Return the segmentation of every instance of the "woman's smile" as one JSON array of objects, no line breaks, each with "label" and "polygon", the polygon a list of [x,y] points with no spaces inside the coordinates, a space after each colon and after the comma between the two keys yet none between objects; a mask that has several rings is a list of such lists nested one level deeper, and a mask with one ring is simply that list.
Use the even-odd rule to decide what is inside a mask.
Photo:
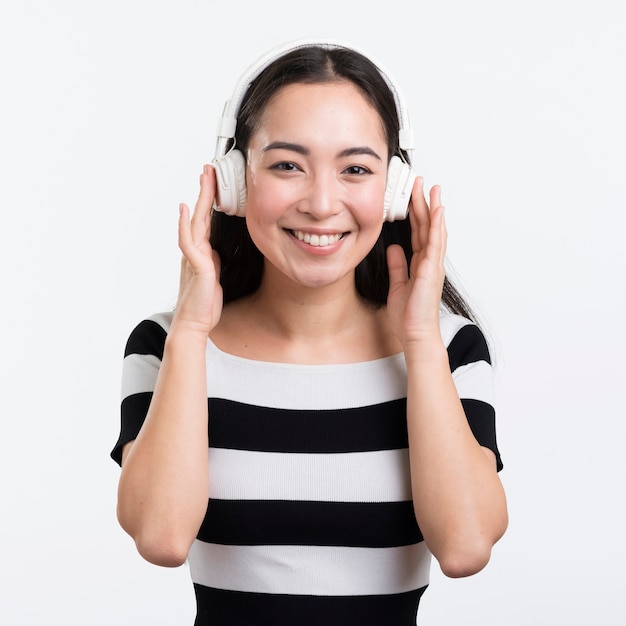
[{"label": "woman's smile", "polygon": [[301,241],[313,247],[326,247],[336,243],[343,237],[343,233],[325,234],[319,234],[301,231],[302,230],[291,230],[291,234]]}]

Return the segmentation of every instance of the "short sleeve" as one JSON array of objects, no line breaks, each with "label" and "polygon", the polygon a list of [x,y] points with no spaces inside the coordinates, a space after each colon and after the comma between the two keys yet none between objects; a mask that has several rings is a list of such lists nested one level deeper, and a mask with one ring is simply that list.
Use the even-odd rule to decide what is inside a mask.
[{"label": "short sleeve", "polygon": [[451,320],[455,327],[451,328],[449,323],[447,328],[449,336],[447,344],[449,363],[453,378],[470,427],[480,445],[492,450],[496,457],[498,472],[502,469],[503,465],[497,443],[496,430],[496,415],[494,397],[494,375],[488,345],[484,335],[478,326],[455,315],[456,320]]},{"label": "short sleeve", "polygon": [[149,319],[143,321],[132,331],[126,344],[122,369],[121,410],[120,418],[120,432],[119,437],[111,453],[111,458],[121,465],[122,451],[124,445],[136,438],[142,426],[148,411],[162,359],[166,335],[166,329],[155,320]]}]

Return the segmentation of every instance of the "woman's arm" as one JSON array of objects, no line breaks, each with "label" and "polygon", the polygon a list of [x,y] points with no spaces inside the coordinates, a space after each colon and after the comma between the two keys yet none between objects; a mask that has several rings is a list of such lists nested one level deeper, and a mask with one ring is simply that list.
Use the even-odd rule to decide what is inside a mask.
[{"label": "woman's arm", "polygon": [[390,246],[388,253],[390,280],[388,312],[392,326],[403,346],[408,371],[407,412],[412,489],[416,517],[426,543],[446,575],[455,577],[471,575],[484,567],[488,561],[492,547],[505,531],[508,521],[505,495],[496,470],[495,454],[481,447],[471,431],[451,374],[447,351],[442,339],[440,325],[440,303],[445,273],[444,264],[447,235],[438,186],[431,189],[429,210],[423,191],[423,180],[419,177],[415,184],[410,213],[413,251],[409,277],[403,251],[397,246]]},{"label": "woman's arm", "polygon": [[181,205],[179,225],[179,244],[183,253],[180,288],[176,309],[165,344],[162,362],[148,413],[137,439],[124,447],[118,493],[118,518],[122,526],[133,538],[141,555],[149,561],[163,566],[176,566],[183,563],[205,515],[208,499],[208,406],[206,386],[206,344],[208,335],[221,316],[222,295],[219,283],[219,259],[208,243],[210,212],[213,200],[215,181],[213,169],[205,166],[201,179],[200,195],[191,222],[187,206]]},{"label": "woman's arm", "polygon": [[496,460],[493,452],[480,446],[470,428],[451,376],[447,352],[440,340],[413,346],[405,355],[408,371],[407,420],[412,488],[416,517],[428,547],[439,562],[443,572],[451,577],[468,576],[480,570],[488,563],[492,547],[505,531],[507,524],[507,512],[504,491],[496,471]]}]

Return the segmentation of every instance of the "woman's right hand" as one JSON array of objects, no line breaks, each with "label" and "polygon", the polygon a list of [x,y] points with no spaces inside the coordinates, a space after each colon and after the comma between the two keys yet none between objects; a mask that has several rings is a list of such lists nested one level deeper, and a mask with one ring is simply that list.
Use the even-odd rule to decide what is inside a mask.
[{"label": "woman's right hand", "polygon": [[219,321],[223,303],[223,295],[220,283],[220,259],[218,254],[209,243],[212,209],[216,188],[216,178],[214,168],[206,164],[200,177],[200,193],[191,217],[188,205],[182,203],[179,208],[178,241],[182,254],[179,292],[171,330],[184,329],[198,333],[206,337]]}]

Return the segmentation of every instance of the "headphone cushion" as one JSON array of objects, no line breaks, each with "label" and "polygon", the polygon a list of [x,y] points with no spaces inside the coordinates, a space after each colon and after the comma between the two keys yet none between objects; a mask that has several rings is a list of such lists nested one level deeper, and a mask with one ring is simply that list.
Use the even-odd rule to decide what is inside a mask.
[{"label": "headphone cushion", "polygon": [[244,155],[238,150],[232,150],[225,155],[214,160],[212,165],[215,169],[217,182],[215,210],[231,215],[244,217],[247,199],[246,180],[246,165]]},{"label": "headphone cushion", "polygon": [[387,178],[387,183],[385,191],[383,216],[385,221],[392,221],[405,219],[407,217],[409,204],[411,198],[411,194],[416,175],[412,168],[398,156],[393,156],[389,163]]}]

